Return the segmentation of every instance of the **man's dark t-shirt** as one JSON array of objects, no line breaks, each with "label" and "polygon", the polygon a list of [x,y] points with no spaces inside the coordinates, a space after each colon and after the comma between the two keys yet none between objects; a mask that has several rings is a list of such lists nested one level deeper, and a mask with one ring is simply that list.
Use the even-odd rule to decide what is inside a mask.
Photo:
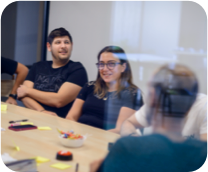
[{"label": "man's dark t-shirt", "polygon": [[124,137],[118,140],[112,147],[109,153],[99,169],[98,168],[98,172],[107,172],[111,171],[116,172],[125,172],[127,171],[134,172],[185,172],[194,171],[201,167],[204,163],[206,159],[207,153],[207,142],[203,142],[198,140],[194,140],[190,139],[182,142],[174,142],[170,140],[166,137],[162,135],[158,134],[151,134],[153,135],[138,137]]},{"label": "man's dark t-shirt", "polygon": [[[75,84],[81,87],[88,81],[86,70],[80,62],[74,62],[70,60],[66,65],[59,68],[52,68],[52,61],[43,61],[35,63],[30,70],[26,80],[32,81],[34,83],[34,87],[33,88],[41,91],[48,92],[53,92],[57,93],[62,85],[63,83],[68,82]],[[72,102],[63,107],[59,108],[47,106],[42,103],[38,102],[41,105],[47,110],[50,111],[57,113],[58,116],[65,118],[72,105],[74,101],[72,101]]]},{"label": "man's dark t-shirt", "polygon": [[1,73],[6,73],[12,75],[14,74],[17,68],[18,63],[16,61],[6,58],[5,58],[1,56]]}]

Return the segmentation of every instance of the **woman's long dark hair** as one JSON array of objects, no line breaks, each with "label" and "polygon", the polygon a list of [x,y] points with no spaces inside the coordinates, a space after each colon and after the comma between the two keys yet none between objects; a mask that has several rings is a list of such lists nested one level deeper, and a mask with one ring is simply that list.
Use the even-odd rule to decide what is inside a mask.
[{"label": "woman's long dark hair", "polygon": [[[132,74],[130,65],[128,61],[125,53],[123,49],[117,46],[106,46],[106,47],[102,49],[99,53],[97,57],[99,62],[101,54],[105,52],[109,52],[112,53],[120,60],[121,64],[122,64],[126,63],[126,67],[125,71],[121,73],[121,76],[119,80],[120,83],[118,85],[117,93],[121,93],[119,92],[126,88],[133,89],[137,89],[138,87],[132,83]],[[108,88],[106,84],[101,77],[99,71],[98,72],[97,78],[95,84],[94,94],[98,95],[99,98],[104,98],[104,97],[107,93],[108,92]]]}]

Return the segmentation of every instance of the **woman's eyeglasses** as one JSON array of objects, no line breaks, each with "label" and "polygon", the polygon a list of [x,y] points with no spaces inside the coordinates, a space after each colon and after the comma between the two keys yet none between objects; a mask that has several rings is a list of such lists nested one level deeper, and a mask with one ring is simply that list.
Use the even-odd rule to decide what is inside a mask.
[{"label": "woman's eyeglasses", "polygon": [[109,70],[110,70],[114,69],[117,64],[122,64],[119,62],[109,62],[107,63],[96,63],[97,68],[100,70],[104,69],[105,64]]}]

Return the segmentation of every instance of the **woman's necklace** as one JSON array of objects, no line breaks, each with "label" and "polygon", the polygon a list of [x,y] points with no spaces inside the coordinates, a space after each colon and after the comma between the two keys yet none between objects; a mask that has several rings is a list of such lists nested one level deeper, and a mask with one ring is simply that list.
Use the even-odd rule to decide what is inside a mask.
[{"label": "woman's necklace", "polygon": [[103,99],[105,102],[111,94],[108,92],[107,93]]},{"label": "woman's necklace", "polygon": [[115,92],[109,92],[102,98],[98,95],[96,94],[95,96],[99,99],[103,99],[104,101],[108,100],[108,98],[112,99],[116,98],[116,96]]},{"label": "woman's necklace", "polygon": [[108,98],[108,96],[107,96],[102,99],[106,101]]},{"label": "woman's necklace", "polygon": [[108,92],[103,99],[105,101],[109,98],[111,98],[112,99],[116,97],[116,96],[115,92]]}]

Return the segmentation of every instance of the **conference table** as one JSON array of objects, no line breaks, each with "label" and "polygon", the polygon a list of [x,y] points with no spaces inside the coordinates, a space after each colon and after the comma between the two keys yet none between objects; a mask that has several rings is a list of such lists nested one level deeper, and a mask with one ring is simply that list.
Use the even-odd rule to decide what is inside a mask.
[{"label": "conference table", "polygon": [[[5,129],[5,131],[1,131],[1,154],[7,153],[13,158],[17,160],[30,159],[38,156],[46,158],[51,160],[47,162],[41,163],[37,166],[37,172],[44,172],[48,171],[53,172],[58,172],[62,171],[75,172],[76,170],[76,164],[79,164],[78,172],[89,172],[89,164],[93,161],[106,156],[108,152],[108,142],[115,142],[121,136],[117,134],[72,121],[33,110],[27,108],[9,104],[1,102],[2,105],[7,105],[7,111],[1,111],[1,128]],[[57,129],[64,131],[68,131],[73,130],[75,134],[79,134],[83,135],[87,134],[88,136],[84,143],[81,147],[75,148],[66,147],[61,144]],[[52,130],[42,130],[36,129],[32,130],[18,131],[9,130],[8,128],[10,125],[9,121],[23,120],[21,119],[26,119],[34,125],[38,127],[50,127]],[[73,155],[73,160],[69,161],[61,161],[56,159],[56,155],[59,150],[63,150],[70,151]],[[51,165],[57,163],[63,163],[71,166],[70,168],[63,170],[51,167]],[[15,149],[15,146],[18,146],[20,150],[19,151]]]}]

